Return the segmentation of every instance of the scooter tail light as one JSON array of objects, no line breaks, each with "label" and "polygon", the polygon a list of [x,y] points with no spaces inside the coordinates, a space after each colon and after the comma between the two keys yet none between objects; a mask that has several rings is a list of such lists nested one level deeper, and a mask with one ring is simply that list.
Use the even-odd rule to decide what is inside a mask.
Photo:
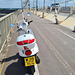
[{"label": "scooter tail light", "polygon": [[32,54],[32,51],[28,50],[25,52],[25,56],[26,55],[28,56]]},{"label": "scooter tail light", "polygon": [[34,42],[36,40],[34,39],[29,39],[31,40],[26,40],[17,42],[17,46],[18,45],[30,44]]},{"label": "scooter tail light", "polygon": [[28,40],[23,40],[25,41],[21,41],[17,42],[17,45],[21,45],[28,44]]},{"label": "scooter tail light", "polygon": [[30,39],[29,42],[30,45],[32,43],[36,40],[34,39]]},{"label": "scooter tail light", "polygon": [[16,45],[23,45],[23,42],[21,41],[16,43],[18,44]]},{"label": "scooter tail light", "polygon": [[24,40],[23,42],[24,44],[28,44],[28,40]]}]

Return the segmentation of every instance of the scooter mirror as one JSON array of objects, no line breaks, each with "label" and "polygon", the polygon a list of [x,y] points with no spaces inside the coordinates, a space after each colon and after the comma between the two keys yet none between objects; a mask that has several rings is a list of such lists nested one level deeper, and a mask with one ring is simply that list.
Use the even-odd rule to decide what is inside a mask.
[{"label": "scooter mirror", "polygon": [[27,13],[27,16],[30,16],[30,13]]},{"label": "scooter mirror", "polygon": [[14,27],[14,25],[12,24],[9,25],[12,27]]},{"label": "scooter mirror", "polygon": [[33,22],[33,20],[30,21]]},{"label": "scooter mirror", "polygon": [[32,20],[27,23],[29,24],[34,21]]}]

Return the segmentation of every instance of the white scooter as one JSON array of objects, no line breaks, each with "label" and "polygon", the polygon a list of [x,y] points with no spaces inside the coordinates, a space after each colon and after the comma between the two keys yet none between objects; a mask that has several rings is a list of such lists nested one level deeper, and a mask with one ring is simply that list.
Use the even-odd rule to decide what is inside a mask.
[{"label": "white scooter", "polygon": [[[27,68],[29,75],[34,75],[35,69],[34,65],[37,64],[41,63],[40,62],[40,60],[38,56],[37,55],[37,54],[39,50],[36,42],[36,38],[35,38],[33,33],[32,30],[27,28],[30,24],[32,22],[34,22],[32,20],[28,22],[27,23],[27,18],[25,22],[20,24],[20,26],[19,26],[17,31],[19,32],[19,35],[16,42],[17,42],[17,45],[19,49],[19,55],[24,59],[25,67]],[[25,21],[25,18],[24,19]],[[30,72],[30,73],[29,74],[29,72]]]}]

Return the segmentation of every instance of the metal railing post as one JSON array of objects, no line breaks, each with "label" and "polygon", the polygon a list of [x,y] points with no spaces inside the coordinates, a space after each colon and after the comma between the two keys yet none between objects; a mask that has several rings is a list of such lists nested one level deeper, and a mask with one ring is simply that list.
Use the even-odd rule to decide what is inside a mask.
[{"label": "metal railing post", "polygon": [[70,14],[73,14],[73,6],[71,6],[70,9]]}]

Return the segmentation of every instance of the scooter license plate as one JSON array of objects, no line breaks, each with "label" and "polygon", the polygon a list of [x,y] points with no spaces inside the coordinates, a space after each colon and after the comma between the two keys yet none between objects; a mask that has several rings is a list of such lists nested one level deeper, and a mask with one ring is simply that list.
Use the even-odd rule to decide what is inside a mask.
[{"label": "scooter license plate", "polygon": [[25,66],[28,67],[26,66],[31,66],[36,64],[35,57],[36,56],[32,56],[30,57],[24,58]]}]

